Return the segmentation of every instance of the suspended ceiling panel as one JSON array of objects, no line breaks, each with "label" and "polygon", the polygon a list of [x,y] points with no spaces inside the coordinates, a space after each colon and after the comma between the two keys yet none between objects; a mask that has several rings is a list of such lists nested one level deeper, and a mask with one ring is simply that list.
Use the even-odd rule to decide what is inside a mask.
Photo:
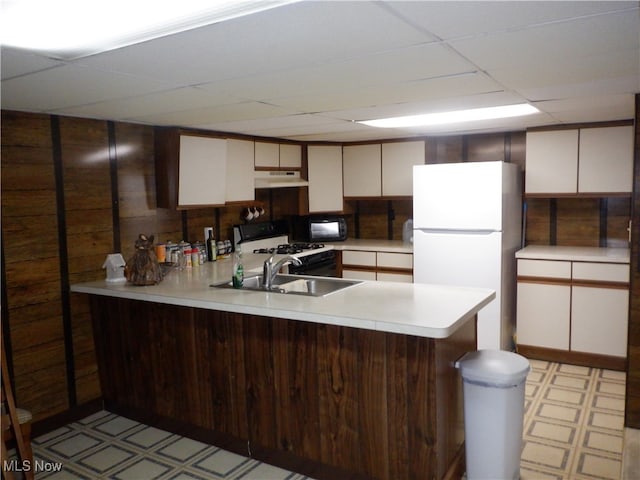
[{"label": "suspended ceiling panel", "polygon": [[[555,2],[305,1],[122,48],[64,62],[46,54],[2,47],[2,108],[163,125],[172,125],[301,140],[350,141],[432,134],[452,134],[514,130],[549,124],[633,119],[634,94],[640,92],[640,2]],[[351,122],[357,120],[527,102],[543,110],[540,114],[497,122],[417,129],[376,129]]]}]

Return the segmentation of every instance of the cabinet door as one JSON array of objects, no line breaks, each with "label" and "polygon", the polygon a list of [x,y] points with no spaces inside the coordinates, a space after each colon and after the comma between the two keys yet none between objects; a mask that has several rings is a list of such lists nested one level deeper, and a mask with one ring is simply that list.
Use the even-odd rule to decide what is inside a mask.
[{"label": "cabinet door", "polygon": [[339,146],[308,146],[308,179],[309,213],[343,211],[342,179],[342,148]]},{"label": "cabinet door", "polygon": [[617,127],[580,129],[580,154],[578,184],[578,191],[582,193],[626,193],[632,191],[633,169],[633,126],[621,126]]},{"label": "cabinet door", "polygon": [[182,207],[212,205],[221,205],[225,203],[226,191],[226,177],[227,141],[223,139],[181,135],[180,140],[179,159],[178,206]]},{"label": "cabinet door", "polygon": [[569,350],[570,321],[571,289],[570,285],[560,285],[536,283],[518,282],[517,287],[517,344],[522,345],[535,346],[563,350]]},{"label": "cabinet door", "polygon": [[577,193],[578,161],[578,130],[557,130],[559,131],[528,132],[526,139],[526,153],[525,194],[540,193],[546,194],[553,193]]},{"label": "cabinet door", "polygon": [[255,167],[278,168],[279,166],[279,144],[275,143],[255,142]]},{"label": "cabinet door", "polygon": [[245,201],[252,201],[255,199],[254,176],[254,142],[244,140],[228,139],[227,142],[226,202]]},{"label": "cabinet door", "polygon": [[301,169],[301,145],[279,144],[279,166],[282,168]]},{"label": "cabinet door", "polygon": [[627,353],[628,305],[629,295],[628,290],[613,288],[601,288],[581,286],[573,286],[572,291],[572,299],[571,350],[599,354],[626,357]]},{"label": "cabinet door", "polygon": [[380,197],[382,192],[381,187],[381,144],[371,144],[369,145],[355,145],[343,147],[343,170],[344,192],[344,197]]},{"label": "cabinet door", "polygon": [[409,142],[387,143],[382,145],[382,196],[411,196],[413,193],[413,165],[421,165],[425,163],[425,141],[413,141]]}]

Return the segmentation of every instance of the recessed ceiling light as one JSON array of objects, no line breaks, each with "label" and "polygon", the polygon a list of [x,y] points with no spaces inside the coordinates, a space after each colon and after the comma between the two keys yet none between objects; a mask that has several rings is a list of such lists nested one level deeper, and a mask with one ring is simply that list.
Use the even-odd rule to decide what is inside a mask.
[{"label": "recessed ceiling light", "polygon": [[356,121],[358,123],[381,128],[400,128],[452,124],[513,117],[539,113],[538,109],[528,104],[511,105],[471,109],[427,114],[387,118],[362,121]]},{"label": "recessed ceiling light", "polygon": [[194,28],[258,12],[291,3],[296,0],[112,0],[101,2],[86,0],[3,0],[1,4],[1,45],[56,54],[61,58],[66,58],[109,50]]}]

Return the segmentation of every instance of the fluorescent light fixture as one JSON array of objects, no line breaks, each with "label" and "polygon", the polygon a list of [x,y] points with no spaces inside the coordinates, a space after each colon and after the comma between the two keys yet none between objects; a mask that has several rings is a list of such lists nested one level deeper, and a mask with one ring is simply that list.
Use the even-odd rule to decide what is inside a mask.
[{"label": "fluorescent light fixture", "polygon": [[294,2],[290,0],[108,0],[101,2],[90,0],[1,0],[1,42],[3,46],[55,53],[64,58],[110,50],[194,28],[262,11]]},{"label": "fluorescent light fixture", "polygon": [[538,109],[528,104],[517,104],[512,105],[471,109],[418,115],[369,120],[356,122],[358,123],[381,128],[401,128],[423,126],[429,126],[461,123],[521,116],[538,113]]}]

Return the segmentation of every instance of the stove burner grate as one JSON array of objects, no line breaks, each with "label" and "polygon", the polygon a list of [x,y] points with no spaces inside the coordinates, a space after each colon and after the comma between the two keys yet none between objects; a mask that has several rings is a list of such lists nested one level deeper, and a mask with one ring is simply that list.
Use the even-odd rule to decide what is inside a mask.
[{"label": "stove burner grate", "polygon": [[284,255],[289,254],[298,254],[306,250],[323,248],[325,244],[315,243],[294,243],[290,244],[281,244],[276,247],[255,249],[252,253],[265,254],[280,254]]}]

